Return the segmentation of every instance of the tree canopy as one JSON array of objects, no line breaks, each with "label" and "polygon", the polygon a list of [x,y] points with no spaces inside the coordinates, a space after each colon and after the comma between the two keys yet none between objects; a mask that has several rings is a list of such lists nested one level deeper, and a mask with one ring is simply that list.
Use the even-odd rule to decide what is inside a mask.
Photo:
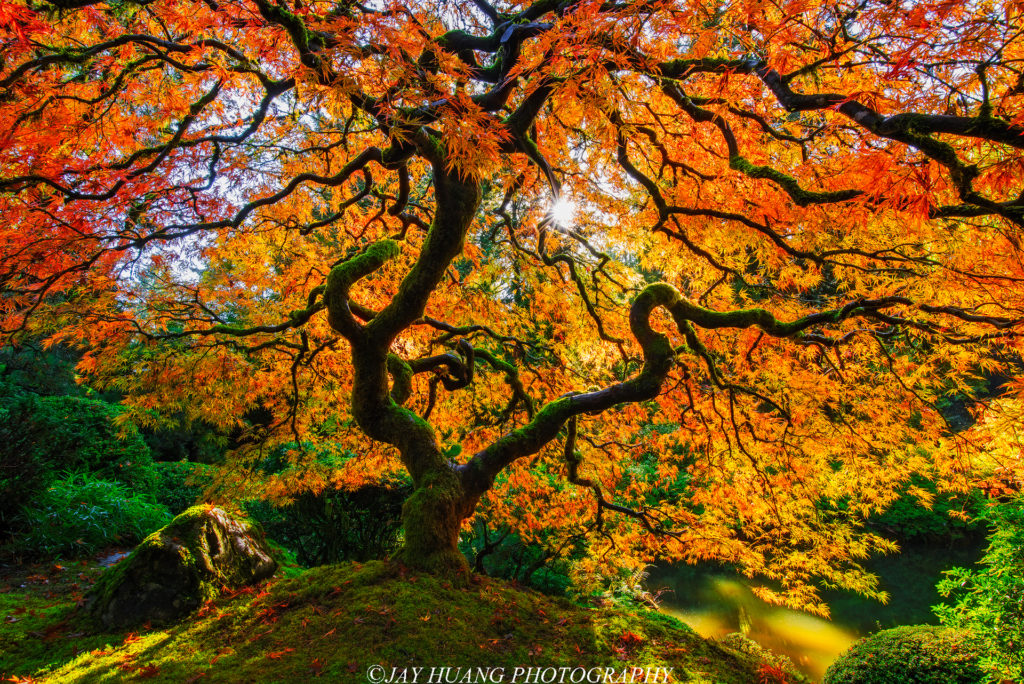
[{"label": "tree canopy", "polygon": [[[529,538],[542,532],[554,553],[586,545],[580,573],[667,559],[722,561],[772,581],[763,596],[823,613],[817,589],[837,585],[878,595],[859,561],[892,545],[864,525],[905,491],[928,502],[918,477],[955,492],[1020,470],[1019,440],[1024,204],[1024,3],[1007,0],[591,0],[475,1],[323,0],[0,0],[0,328],[7,341],[44,338],[85,349],[78,372],[127,395],[128,416],[147,425],[177,418],[251,430],[238,453],[249,460],[274,444],[291,443],[298,462],[308,442],[331,443],[344,457],[331,468],[263,482],[270,494],[375,480],[404,468],[415,487],[404,508],[405,545],[398,558],[420,568],[463,572],[459,528],[478,510]],[[950,405],[968,406],[974,415],[957,426]],[[998,400],[979,392],[991,379],[1001,385]]]}]

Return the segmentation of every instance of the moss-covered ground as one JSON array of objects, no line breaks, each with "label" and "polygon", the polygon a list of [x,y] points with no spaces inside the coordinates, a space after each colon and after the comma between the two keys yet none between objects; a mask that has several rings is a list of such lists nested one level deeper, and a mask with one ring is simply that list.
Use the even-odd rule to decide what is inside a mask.
[{"label": "moss-covered ground", "polygon": [[16,675],[23,676],[54,664],[64,663],[82,652],[103,646],[111,637],[87,628],[76,609],[83,603],[84,592],[98,577],[102,569],[96,562],[82,562],[38,564],[0,573],[0,680],[5,681]]},{"label": "moss-covered ground", "polygon": [[[613,681],[632,668],[672,668],[671,681],[742,683],[799,681],[799,677],[785,673],[755,648],[731,648],[701,638],[680,622],[665,615],[613,606],[586,607],[486,578],[476,578],[467,586],[455,587],[436,577],[413,573],[391,564],[377,562],[320,567],[289,578],[282,577],[206,603],[197,614],[173,627],[125,633],[97,632],[75,608],[83,586],[95,573],[61,570],[63,580],[50,587],[21,581],[0,586],[0,675],[8,681],[82,682],[293,682],[314,678],[335,682],[378,682],[381,674],[390,679],[393,669],[409,683],[419,666],[419,682],[428,682],[432,668],[451,667],[442,673],[451,682],[529,681],[516,668],[603,668],[617,672]],[[474,668],[491,668],[485,681]],[[369,673],[371,665],[385,668]]]}]

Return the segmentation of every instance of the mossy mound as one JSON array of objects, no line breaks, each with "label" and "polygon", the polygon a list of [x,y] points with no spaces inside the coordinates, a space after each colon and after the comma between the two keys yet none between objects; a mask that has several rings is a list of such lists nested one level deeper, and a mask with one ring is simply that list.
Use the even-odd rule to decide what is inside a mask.
[{"label": "mossy mound", "polygon": [[[647,682],[666,681],[664,673],[653,679],[654,672],[672,668],[670,681],[749,684],[763,680],[771,665],[758,657],[705,640],[674,618],[658,613],[634,613],[615,607],[589,608],[516,587],[499,580],[476,578],[467,586],[457,587],[435,576],[410,572],[395,564],[374,562],[318,567],[291,579],[280,579],[208,602],[195,617],[166,629],[109,635],[109,645],[83,654],[51,672],[17,673],[36,676],[47,682],[118,682],[143,678],[158,682],[213,681],[218,682],[293,682],[315,677],[334,682],[377,682],[397,671],[397,681],[412,681],[413,668],[421,668],[418,681],[424,682],[446,669],[448,681],[496,681],[499,669],[504,682],[534,681],[515,668],[541,668],[532,675],[539,682],[554,668],[610,670],[625,681],[644,682],[636,667],[653,674]],[[796,673],[787,673],[786,682],[805,681]],[[491,669],[483,680],[475,668]],[[466,667],[475,669],[466,680]]]},{"label": "mossy mound", "polygon": [[971,632],[933,626],[921,625],[899,627],[878,632],[858,642],[836,660],[828,669],[822,684],[976,684],[986,679],[980,662],[988,650],[984,642]]},{"label": "mossy mound", "polygon": [[233,518],[222,509],[210,506],[195,506],[181,513],[166,526],[150,535],[125,559],[103,574],[88,595],[87,611],[108,629],[126,628],[146,623],[165,624],[182,618],[219,594],[222,588],[234,589],[254,583],[272,576],[277,566],[264,542],[248,523]]}]

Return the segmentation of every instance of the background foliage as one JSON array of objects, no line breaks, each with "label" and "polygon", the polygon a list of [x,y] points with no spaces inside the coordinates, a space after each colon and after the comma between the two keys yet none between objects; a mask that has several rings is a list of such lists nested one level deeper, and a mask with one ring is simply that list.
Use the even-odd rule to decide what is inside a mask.
[{"label": "background foliage", "polygon": [[985,518],[992,530],[988,548],[976,567],[970,568],[956,568],[946,573],[946,577],[938,586],[940,593],[950,601],[933,608],[943,624],[955,628],[971,630],[993,648],[984,662],[995,679],[1020,680],[1024,675],[1024,500],[1019,498],[989,506]]},{"label": "background foliage", "polygon": [[85,473],[112,482],[122,483],[139,500],[153,502],[158,479],[149,450],[131,422],[122,420],[123,408],[97,399],[69,396],[41,396],[7,384],[0,384],[0,492],[0,523],[11,527],[19,509],[30,502],[65,473]]},{"label": "background foliage", "polygon": [[21,529],[8,550],[18,555],[36,558],[71,558],[90,555],[110,547],[131,547],[156,530],[170,522],[172,517],[164,506],[154,503],[150,497],[135,494],[122,482],[101,480],[85,472],[66,475],[52,482],[21,508],[17,521]]}]

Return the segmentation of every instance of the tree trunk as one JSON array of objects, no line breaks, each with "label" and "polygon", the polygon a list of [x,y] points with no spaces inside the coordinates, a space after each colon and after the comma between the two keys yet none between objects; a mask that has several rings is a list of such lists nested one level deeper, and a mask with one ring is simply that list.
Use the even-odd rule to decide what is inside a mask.
[{"label": "tree trunk", "polygon": [[400,254],[399,244],[389,239],[367,245],[362,252],[332,267],[323,294],[330,325],[351,342],[353,368],[352,415],[366,436],[396,446],[415,488],[403,507],[404,543],[394,559],[419,570],[468,580],[470,566],[457,547],[462,521],[471,514],[483,490],[467,490],[460,475],[445,456],[431,425],[423,418],[402,406],[408,398],[412,371],[408,364],[392,355],[398,362],[394,385],[390,384],[389,351],[396,338],[424,314],[428,298],[443,278],[450,262],[462,252],[466,234],[482,198],[478,180],[448,170],[442,147],[431,143],[436,211],[415,263],[405,276],[390,303],[363,324],[354,317],[349,296],[351,286]]},{"label": "tree trunk", "polygon": [[395,559],[414,569],[447,576],[463,582],[469,578],[469,566],[464,554],[457,548],[463,520],[471,514],[474,506],[467,496],[457,473],[448,466],[430,470],[415,485],[415,489],[403,506],[404,542]]}]

